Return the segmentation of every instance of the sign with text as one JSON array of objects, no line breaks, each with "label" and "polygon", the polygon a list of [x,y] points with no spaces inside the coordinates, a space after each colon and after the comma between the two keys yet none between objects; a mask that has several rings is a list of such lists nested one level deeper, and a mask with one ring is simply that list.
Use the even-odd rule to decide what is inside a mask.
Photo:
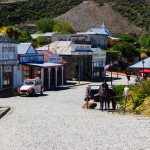
[{"label": "sign with text", "polygon": [[3,60],[17,60],[18,59],[17,50],[17,44],[13,43],[8,43],[10,42],[6,43],[0,43],[0,61]]},{"label": "sign with text", "polygon": [[97,52],[96,50],[94,53],[93,51],[92,58],[95,59],[106,59],[106,52],[102,52],[101,50],[101,52],[99,51]]},{"label": "sign with text", "polygon": [[20,63],[43,63],[44,60],[43,59],[44,55],[43,57],[43,54],[37,54],[31,55],[27,54],[24,54],[20,55],[20,61],[19,59]]},{"label": "sign with text", "polygon": [[57,63],[61,63],[62,61],[62,57],[58,56],[60,55],[55,54],[53,55],[49,58],[49,62]]}]

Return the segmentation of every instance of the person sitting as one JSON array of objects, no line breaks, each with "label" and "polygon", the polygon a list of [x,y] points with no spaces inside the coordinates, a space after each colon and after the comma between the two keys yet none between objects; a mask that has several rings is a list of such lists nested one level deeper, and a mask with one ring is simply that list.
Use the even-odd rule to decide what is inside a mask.
[{"label": "person sitting", "polygon": [[86,109],[84,108],[90,109],[94,109],[97,105],[98,104],[93,101],[95,100],[89,100],[91,101],[86,101],[82,106],[82,108]]}]

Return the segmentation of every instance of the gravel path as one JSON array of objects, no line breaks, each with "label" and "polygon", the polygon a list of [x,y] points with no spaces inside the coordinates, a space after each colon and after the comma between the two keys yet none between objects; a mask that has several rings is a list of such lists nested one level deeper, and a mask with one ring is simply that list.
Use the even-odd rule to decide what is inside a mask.
[{"label": "gravel path", "polygon": [[82,109],[81,107],[85,93],[86,85],[78,86],[65,90],[57,91],[51,91],[45,92],[45,96],[27,97],[15,97],[4,99],[0,98],[0,106],[9,106],[12,108],[10,112],[1,119],[0,120],[0,150],[150,150],[150,118],[130,115],[126,115],[114,113],[108,113],[107,111],[101,112],[99,109],[99,104],[96,109],[92,110],[88,109]]}]

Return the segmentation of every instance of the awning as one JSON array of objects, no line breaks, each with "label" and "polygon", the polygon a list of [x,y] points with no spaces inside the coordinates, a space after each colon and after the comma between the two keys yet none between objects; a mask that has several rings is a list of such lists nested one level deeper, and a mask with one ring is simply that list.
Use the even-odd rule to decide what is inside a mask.
[{"label": "awning", "polygon": [[138,71],[141,73],[150,73],[150,69],[145,69],[143,70]]},{"label": "awning", "polygon": [[144,60],[144,65],[141,60],[140,62],[139,62],[129,67],[130,68],[140,68],[138,69],[146,68],[150,69],[150,57],[149,57],[145,59]]},{"label": "awning", "polygon": [[37,67],[48,68],[52,68],[59,67],[63,66],[63,64],[51,63],[47,62],[45,63],[40,64],[36,63],[26,63],[26,65],[34,66]]}]

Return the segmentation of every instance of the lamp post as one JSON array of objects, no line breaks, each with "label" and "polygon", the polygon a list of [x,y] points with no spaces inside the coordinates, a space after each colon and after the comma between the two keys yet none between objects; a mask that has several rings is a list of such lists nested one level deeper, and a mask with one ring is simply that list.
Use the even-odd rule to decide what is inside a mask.
[{"label": "lamp post", "polygon": [[142,62],[143,66],[143,78],[144,76],[144,64],[145,62],[143,58]]},{"label": "lamp post", "polygon": [[111,87],[112,85],[112,70],[113,62],[111,60],[110,64],[111,68]]}]

